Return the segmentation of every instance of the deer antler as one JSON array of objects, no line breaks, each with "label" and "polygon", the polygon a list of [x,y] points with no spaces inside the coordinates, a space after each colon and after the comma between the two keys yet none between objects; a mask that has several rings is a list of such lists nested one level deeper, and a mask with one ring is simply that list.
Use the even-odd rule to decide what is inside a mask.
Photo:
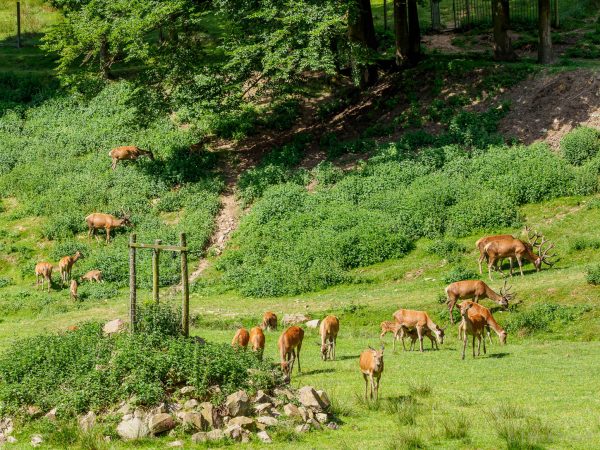
[{"label": "deer antler", "polygon": [[532,247],[533,248],[539,245],[537,241],[541,238],[543,239],[543,235],[537,231],[532,230],[529,226],[526,226],[525,229],[529,243]]},{"label": "deer antler", "polygon": [[[549,261],[549,259],[555,257],[557,253],[549,254],[547,253],[556,246],[553,243],[542,236],[542,241],[539,246],[539,256],[542,262],[552,267],[555,261]],[[545,244],[549,244],[544,250],[543,247]]]},{"label": "deer antler", "polygon": [[511,293],[512,285],[507,286],[507,280],[505,280],[503,286],[500,290],[500,295],[508,301],[512,300],[516,295],[515,293]]}]

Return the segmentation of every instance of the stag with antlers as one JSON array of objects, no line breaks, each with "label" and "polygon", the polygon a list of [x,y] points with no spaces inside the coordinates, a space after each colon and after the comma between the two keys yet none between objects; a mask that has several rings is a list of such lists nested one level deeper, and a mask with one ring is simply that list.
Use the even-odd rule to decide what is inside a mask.
[{"label": "stag with antlers", "polygon": [[479,299],[487,298],[497,303],[506,309],[510,301],[514,298],[516,294],[510,292],[512,286],[508,286],[505,280],[503,286],[498,293],[493,290],[484,282],[480,280],[465,280],[456,282],[447,286],[445,290],[451,323],[454,324],[453,311],[455,305],[458,300],[471,299],[478,304]]}]

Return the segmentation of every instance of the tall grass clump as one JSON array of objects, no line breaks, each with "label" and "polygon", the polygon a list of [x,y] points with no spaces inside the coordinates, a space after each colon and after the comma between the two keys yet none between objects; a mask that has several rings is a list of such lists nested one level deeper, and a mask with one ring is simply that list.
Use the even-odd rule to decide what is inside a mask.
[{"label": "tall grass clump", "polygon": [[548,303],[539,303],[525,311],[512,314],[506,326],[507,332],[522,332],[531,333],[551,330],[553,325],[557,324],[563,326],[577,320],[583,314],[591,310],[590,306],[586,305],[580,306],[571,306]]},{"label": "tall grass clump", "polygon": [[499,438],[505,441],[507,449],[512,450],[532,450],[541,448],[551,440],[551,429],[537,418],[527,416],[520,408],[508,404],[492,410],[488,413],[490,423],[495,430]]},{"label": "tall grass clump", "polygon": [[594,157],[600,150],[600,131],[591,127],[580,126],[564,136],[560,142],[560,149],[564,158],[574,165],[581,165],[588,160]]},{"label": "tall grass clump", "polygon": [[588,284],[596,286],[600,285],[600,265],[596,263],[596,265],[588,267],[586,271],[586,280]]}]

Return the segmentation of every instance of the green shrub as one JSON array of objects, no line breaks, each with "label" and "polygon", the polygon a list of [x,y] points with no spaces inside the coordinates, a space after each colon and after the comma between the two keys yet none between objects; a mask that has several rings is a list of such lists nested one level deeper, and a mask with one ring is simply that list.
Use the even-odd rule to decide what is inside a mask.
[{"label": "green shrub", "polygon": [[460,258],[461,255],[465,253],[467,249],[466,246],[456,241],[448,239],[435,239],[426,249],[427,253],[443,258],[449,261],[449,262],[453,262]]},{"label": "green shrub", "polygon": [[511,314],[510,319],[506,326],[507,332],[511,332],[524,331],[528,333],[543,331],[549,331],[554,323],[565,325],[576,320],[584,313],[591,309],[587,306],[565,306],[556,304],[542,303],[534,306],[526,311],[513,314]]},{"label": "green shrub", "polygon": [[600,239],[596,238],[582,237],[578,237],[572,242],[571,249],[574,251],[580,251],[591,248],[592,249],[600,249]]},{"label": "green shrub", "polygon": [[181,325],[182,321],[181,308],[172,308],[169,304],[151,302],[143,305],[139,305],[136,314],[136,328],[139,332],[161,336],[178,337],[181,333]]},{"label": "green shrub", "polygon": [[589,284],[596,286],[600,285],[600,265],[594,265],[596,266],[591,266],[587,268],[587,272],[586,279]]},{"label": "green shrub", "polygon": [[456,266],[447,272],[442,278],[443,282],[447,284],[459,281],[471,279],[479,279],[479,274],[472,270],[466,268],[462,266]]},{"label": "green shrub", "polygon": [[588,127],[580,126],[567,134],[561,139],[560,148],[562,154],[572,165],[580,165],[595,156],[600,151],[600,131]]}]

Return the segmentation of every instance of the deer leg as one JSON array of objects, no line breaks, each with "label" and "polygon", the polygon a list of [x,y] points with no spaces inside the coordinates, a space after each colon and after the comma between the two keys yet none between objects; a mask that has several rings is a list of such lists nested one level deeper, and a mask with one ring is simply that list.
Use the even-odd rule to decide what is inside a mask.
[{"label": "deer leg", "polygon": [[377,378],[376,383],[376,400],[378,400],[378,395],[380,380],[380,376],[381,376],[380,374]]},{"label": "deer leg", "polygon": [[488,272],[489,278],[492,282],[493,280],[491,273],[491,269],[494,263],[494,260],[490,257],[489,261],[488,262]]},{"label": "deer leg", "polygon": [[461,359],[463,360],[465,359],[465,355],[467,343],[467,340],[466,331],[463,336],[463,347]]},{"label": "deer leg", "polygon": [[449,313],[451,324],[454,324],[453,314],[453,310],[456,302],[458,300],[455,298],[448,300],[449,304]]},{"label": "deer leg", "polygon": [[516,256],[517,261],[519,266],[521,276],[524,276],[522,266],[522,261],[520,256]]},{"label": "deer leg", "polygon": [[[485,336],[483,336],[483,346],[484,356],[486,353],[486,349]],[[481,338],[480,339],[481,341]]]},{"label": "deer leg", "polygon": [[417,333],[420,345],[420,352],[422,352],[424,351],[423,346],[423,331],[422,327],[417,325],[416,330],[417,328]]},{"label": "deer leg", "polygon": [[510,271],[510,275],[512,278],[513,274],[513,258],[511,257],[509,257]]},{"label": "deer leg", "polygon": [[113,158],[112,161],[112,166],[111,164],[112,170],[114,170],[116,169],[116,167],[118,160],[115,158]]},{"label": "deer leg", "polygon": [[296,356],[298,360],[298,373],[301,373],[300,356],[300,352],[302,343],[300,342],[299,342],[297,347]]},{"label": "deer leg", "polygon": [[368,389],[368,379],[367,375],[363,373],[363,377],[365,381],[365,400],[367,400],[368,396],[367,397]]},{"label": "deer leg", "polygon": [[110,228],[107,227],[106,230],[106,243],[108,244],[110,241]]},{"label": "deer leg", "polygon": [[403,347],[403,351],[406,351],[405,344],[405,340],[404,342],[405,336],[404,328],[402,326],[400,329],[400,335],[402,342]]},{"label": "deer leg", "polygon": [[371,389],[371,399],[373,400],[376,394],[375,380],[373,374],[370,375]]},{"label": "deer leg", "polygon": [[482,274],[482,263],[485,257],[485,256],[482,252],[478,260],[479,270],[480,274]]},{"label": "deer leg", "polygon": [[491,334],[489,326],[486,326],[487,337],[488,337],[490,345],[492,344],[492,341]]},{"label": "deer leg", "polygon": [[473,333],[472,342],[472,346],[473,358],[475,358],[475,336]]},{"label": "deer leg", "polygon": [[477,336],[478,341],[477,356],[480,356],[481,344],[481,336],[479,333]]}]

